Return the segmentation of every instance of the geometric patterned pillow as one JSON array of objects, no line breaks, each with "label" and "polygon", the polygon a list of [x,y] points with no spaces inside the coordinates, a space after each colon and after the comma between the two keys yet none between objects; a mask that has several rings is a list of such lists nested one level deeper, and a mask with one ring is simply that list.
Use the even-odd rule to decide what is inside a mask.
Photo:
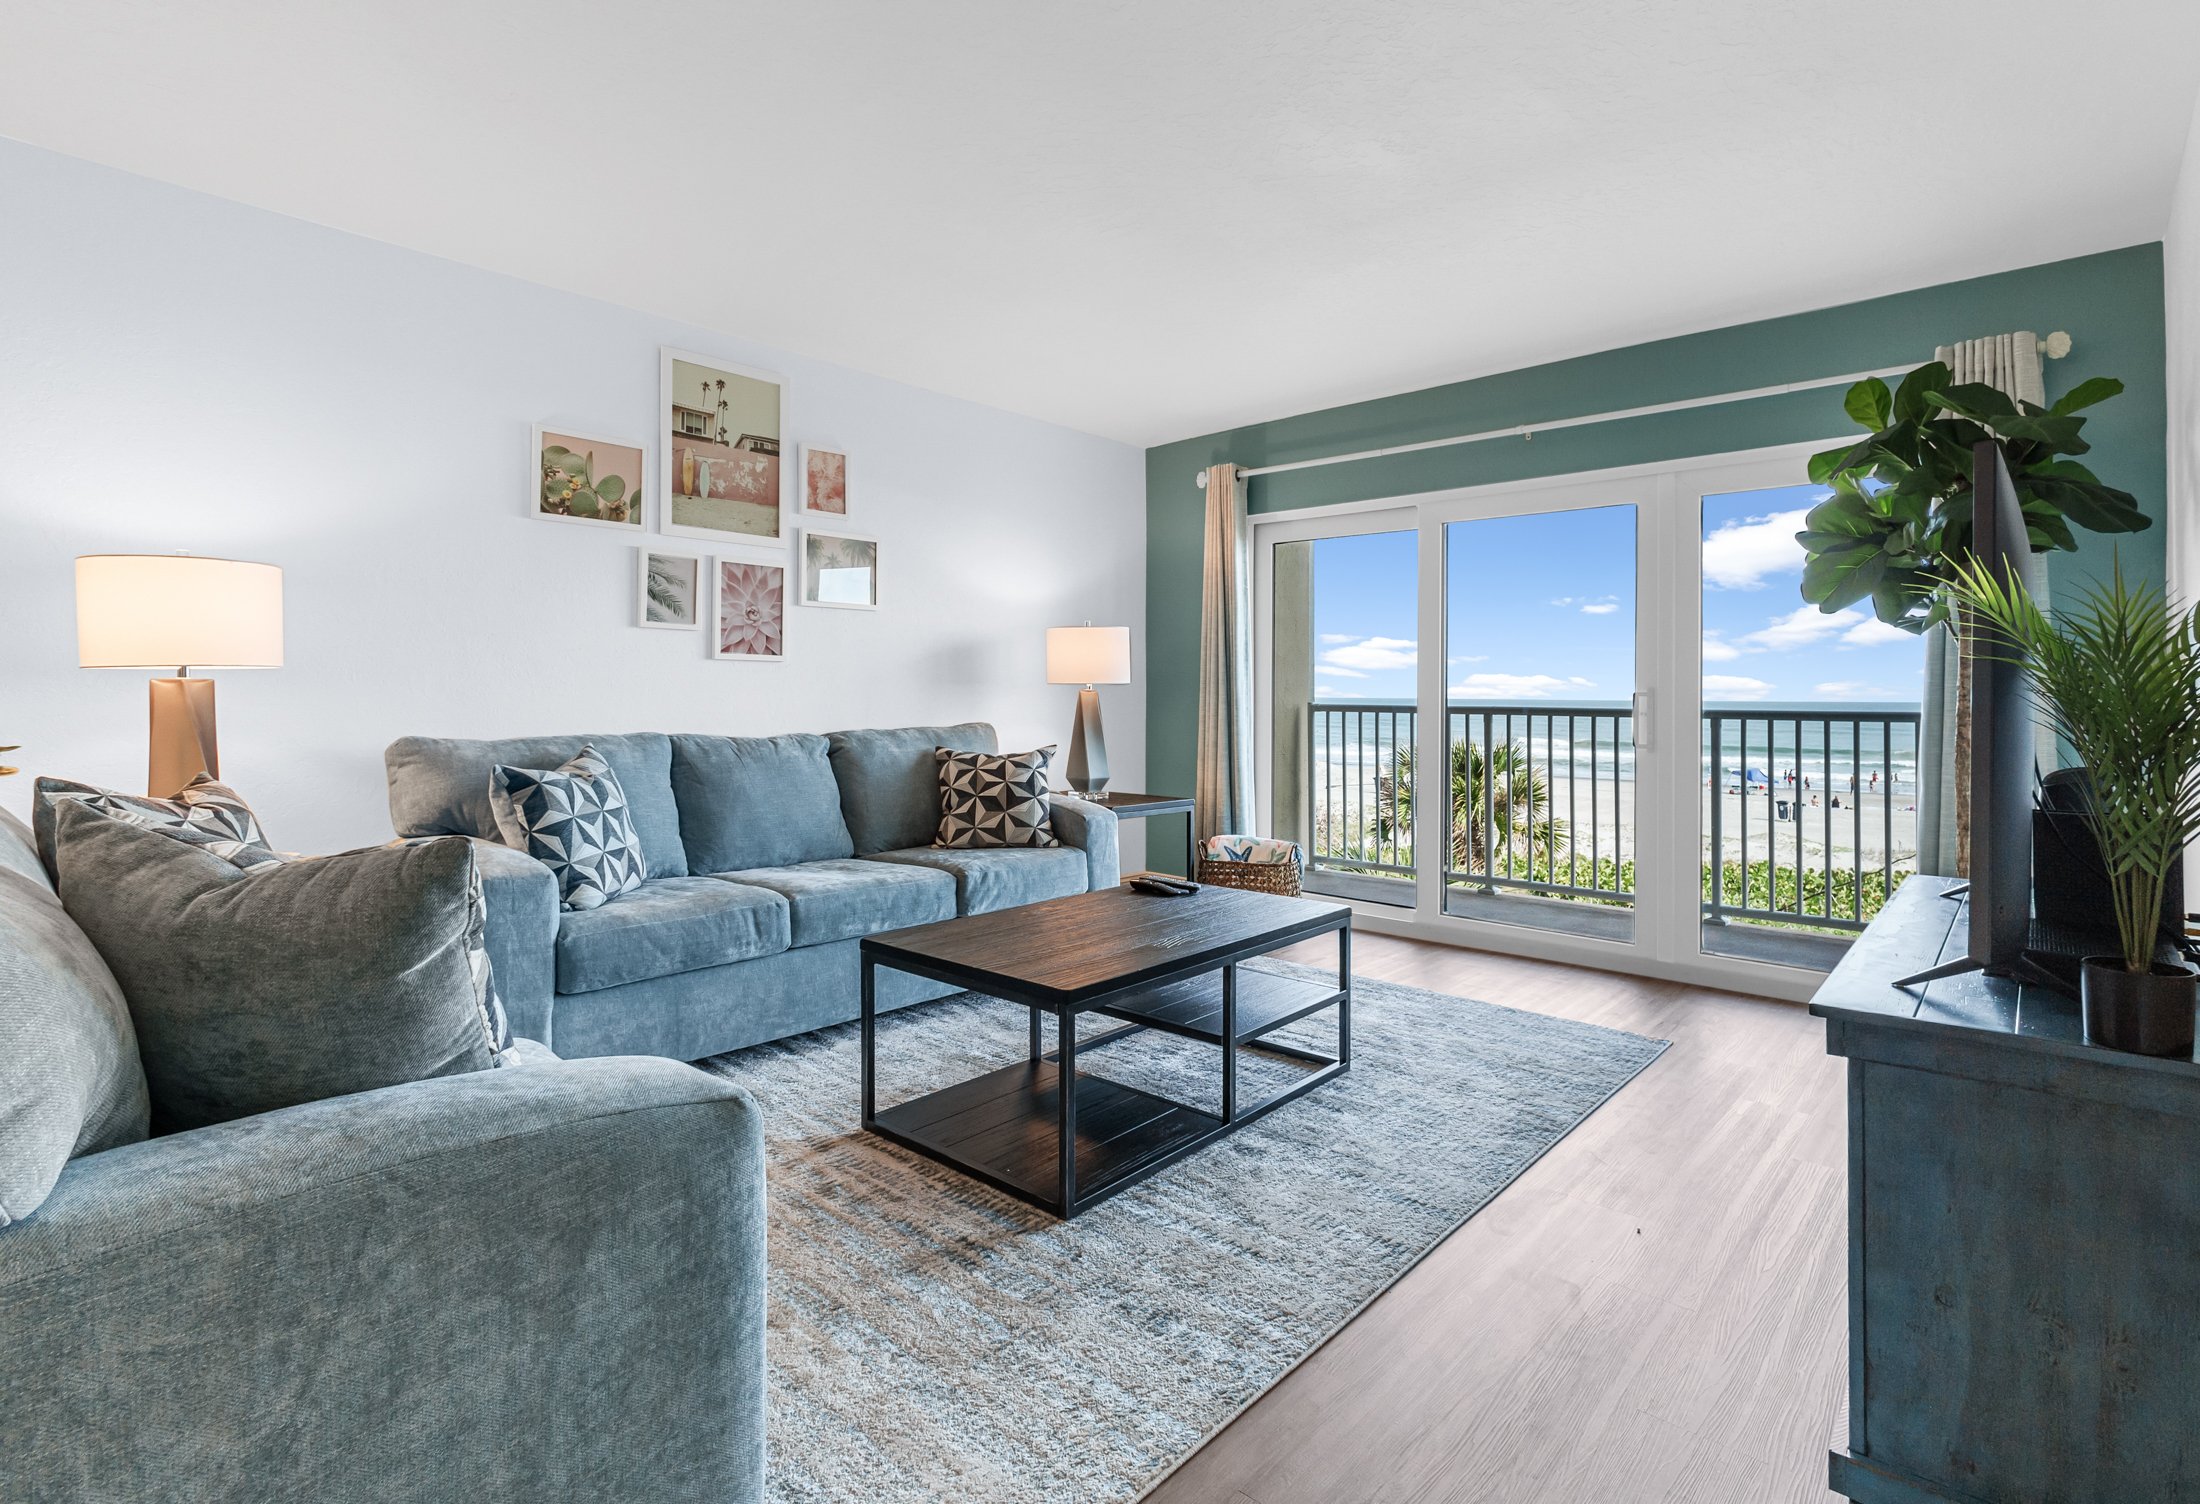
[{"label": "geometric patterned pillow", "polygon": [[1048,769],[1055,747],[1051,745],[1031,752],[1002,755],[935,749],[942,816],[934,845],[949,848],[1006,847],[1054,847],[1061,844],[1052,832]]},{"label": "geometric patterned pillow", "polygon": [[157,830],[191,844],[201,845],[242,869],[276,859],[251,808],[236,791],[202,771],[172,799],[129,795],[63,779],[42,777],[36,781],[34,818],[39,847],[50,874],[54,870],[51,801],[60,798],[78,799],[95,809],[130,824]]},{"label": "geometric patterned pillow", "polygon": [[568,909],[591,909],[641,885],[646,871],[643,854],[622,787],[608,763],[587,746],[558,769],[545,771],[496,765],[490,774],[490,805],[503,843],[544,863],[558,879],[562,905]]}]

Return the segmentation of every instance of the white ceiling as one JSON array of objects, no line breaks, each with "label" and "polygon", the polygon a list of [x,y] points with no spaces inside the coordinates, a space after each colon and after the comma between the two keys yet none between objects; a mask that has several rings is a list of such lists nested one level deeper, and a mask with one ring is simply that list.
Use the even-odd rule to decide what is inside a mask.
[{"label": "white ceiling", "polygon": [[1843,0],[1583,0],[1402,4],[1355,0],[737,5],[718,0],[293,0],[0,0],[0,135],[1142,445],[1548,359],[2158,238],[2200,79],[2200,5],[2188,0]]}]

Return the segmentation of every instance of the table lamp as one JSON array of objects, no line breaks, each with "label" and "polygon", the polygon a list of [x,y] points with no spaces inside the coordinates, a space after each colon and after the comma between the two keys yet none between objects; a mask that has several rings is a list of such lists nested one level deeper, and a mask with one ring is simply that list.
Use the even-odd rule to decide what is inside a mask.
[{"label": "table lamp", "polygon": [[1109,779],[1097,684],[1124,684],[1131,681],[1130,635],[1128,627],[1097,627],[1089,625],[1047,628],[1047,664],[1049,684],[1081,684],[1070,750],[1064,769],[1064,780],[1074,792],[1103,798]]},{"label": "table lamp", "polygon": [[170,798],[201,772],[219,777],[214,682],[189,677],[190,668],[280,667],[283,662],[282,571],[277,565],[181,555],[87,555],[76,559],[76,605],[80,668],[175,668],[174,676],[150,680],[149,795]]}]

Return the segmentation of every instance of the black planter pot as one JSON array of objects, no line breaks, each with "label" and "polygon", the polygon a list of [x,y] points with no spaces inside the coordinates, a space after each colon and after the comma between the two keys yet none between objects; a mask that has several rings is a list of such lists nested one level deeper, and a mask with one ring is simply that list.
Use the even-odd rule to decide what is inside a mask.
[{"label": "black planter pot", "polygon": [[2195,1041],[2196,982],[2200,982],[2200,973],[2183,966],[2155,963],[2147,974],[2127,971],[2120,957],[2088,957],[2083,961],[2081,988],[2087,1041],[2117,1050],[2151,1056],[2192,1058]]}]

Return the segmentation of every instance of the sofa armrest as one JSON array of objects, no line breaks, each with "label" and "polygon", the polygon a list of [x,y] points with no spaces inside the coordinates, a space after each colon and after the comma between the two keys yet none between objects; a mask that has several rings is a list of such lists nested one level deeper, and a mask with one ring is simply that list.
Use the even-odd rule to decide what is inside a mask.
[{"label": "sofa armrest", "polygon": [[1120,863],[1116,814],[1104,806],[1065,795],[1054,795],[1052,802],[1052,823],[1057,839],[1066,845],[1081,848],[1086,855],[1088,868],[1088,888],[1095,891],[1115,886],[1120,880]]},{"label": "sofa armrest", "polygon": [[272,1499],[533,1501],[553,1498],[760,1499],[763,1485],[764,1175],[759,1114],[744,1091],[670,1060],[605,1058],[517,1065],[332,1099],[118,1148],[71,1162],[38,1213],[0,1234],[0,1498],[34,1500]]},{"label": "sofa armrest", "polygon": [[486,944],[493,974],[512,1032],[556,1047],[551,1033],[555,970],[555,945],[561,914],[558,881],[549,868],[523,852],[478,838],[473,841],[487,911]]}]

